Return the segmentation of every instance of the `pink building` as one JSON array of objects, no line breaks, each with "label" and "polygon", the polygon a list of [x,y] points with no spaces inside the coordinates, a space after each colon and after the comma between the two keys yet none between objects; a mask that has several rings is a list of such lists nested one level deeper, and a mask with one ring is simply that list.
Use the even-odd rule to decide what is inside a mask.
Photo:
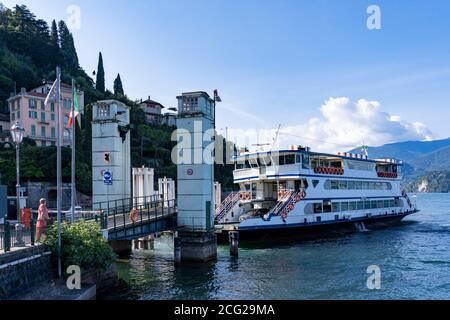
[{"label": "pink building", "polygon": [[[56,103],[49,103],[46,107],[44,104],[45,99],[53,83],[48,82],[40,86],[27,92],[25,88],[22,88],[20,93],[7,99],[9,106],[11,124],[18,120],[25,129],[25,136],[36,141],[38,146],[50,146],[56,144]],[[66,128],[72,102],[72,90],[71,85],[61,84],[61,101],[60,105],[64,116],[64,124],[61,125],[61,128]],[[81,114],[84,108],[84,92],[78,89],[78,100]],[[64,131],[64,145],[70,145],[70,135],[68,130]]]}]

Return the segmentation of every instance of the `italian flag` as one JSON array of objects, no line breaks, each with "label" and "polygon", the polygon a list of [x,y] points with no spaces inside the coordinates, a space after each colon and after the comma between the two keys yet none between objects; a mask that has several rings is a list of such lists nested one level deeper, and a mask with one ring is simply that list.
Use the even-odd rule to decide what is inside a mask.
[{"label": "italian flag", "polygon": [[73,102],[69,116],[68,123],[67,127],[70,128],[73,124],[75,117],[76,119],[79,114],[79,107],[77,95],[77,91],[74,85],[72,91],[74,92],[72,93],[73,97]]}]

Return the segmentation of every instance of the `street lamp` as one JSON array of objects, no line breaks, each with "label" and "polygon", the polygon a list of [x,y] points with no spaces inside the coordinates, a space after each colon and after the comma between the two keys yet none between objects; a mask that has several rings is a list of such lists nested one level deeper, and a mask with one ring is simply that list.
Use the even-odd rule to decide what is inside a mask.
[{"label": "street lamp", "polygon": [[24,129],[17,120],[17,122],[10,129],[12,139],[16,147],[16,182],[17,180],[16,186],[17,208],[17,214],[18,222],[15,227],[16,229],[16,241],[15,246],[24,246],[25,244],[23,240],[23,230],[20,217],[20,167],[19,152],[20,144],[22,143],[24,135]]}]

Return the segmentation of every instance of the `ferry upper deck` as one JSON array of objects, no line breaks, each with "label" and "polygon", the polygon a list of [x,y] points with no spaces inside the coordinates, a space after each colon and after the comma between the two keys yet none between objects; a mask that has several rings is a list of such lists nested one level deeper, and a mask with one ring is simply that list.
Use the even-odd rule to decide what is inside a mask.
[{"label": "ferry upper deck", "polygon": [[295,146],[290,146],[288,150],[264,151],[251,153],[247,152],[234,157],[235,166],[234,177],[234,182],[236,183],[265,180],[282,180],[294,179],[302,177],[328,177],[363,180],[367,179],[372,180],[402,180],[401,170],[402,161],[391,159],[371,159],[364,155],[346,152],[334,154],[312,152],[309,147]]}]

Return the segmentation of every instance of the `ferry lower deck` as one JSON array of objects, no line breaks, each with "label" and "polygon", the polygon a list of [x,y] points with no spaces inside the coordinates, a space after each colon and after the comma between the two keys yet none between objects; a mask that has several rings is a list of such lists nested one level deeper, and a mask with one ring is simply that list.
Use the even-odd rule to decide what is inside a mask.
[{"label": "ferry lower deck", "polygon": [[339,235],[344,233],[370,231],[389,227],[397,224],[407,216],[418,212],[419,210],[415,209],[407,212],[391,214],[387,213],[383,215],[375,216],[370,216],[348,219],[341,219],[333,221],[320,221],[304,223],[288,224],[284,226],[276,225],[272,226],[241,228],[236,224],[225,224],[216,226],[216,231],[219,243],[223,243],[228,242],[228,232],[234,230],[239,231],[239,239],[244,241],[255,240],[268,240],[272,239],[283,240],[283,239],[296,240],[308,239]]}]

